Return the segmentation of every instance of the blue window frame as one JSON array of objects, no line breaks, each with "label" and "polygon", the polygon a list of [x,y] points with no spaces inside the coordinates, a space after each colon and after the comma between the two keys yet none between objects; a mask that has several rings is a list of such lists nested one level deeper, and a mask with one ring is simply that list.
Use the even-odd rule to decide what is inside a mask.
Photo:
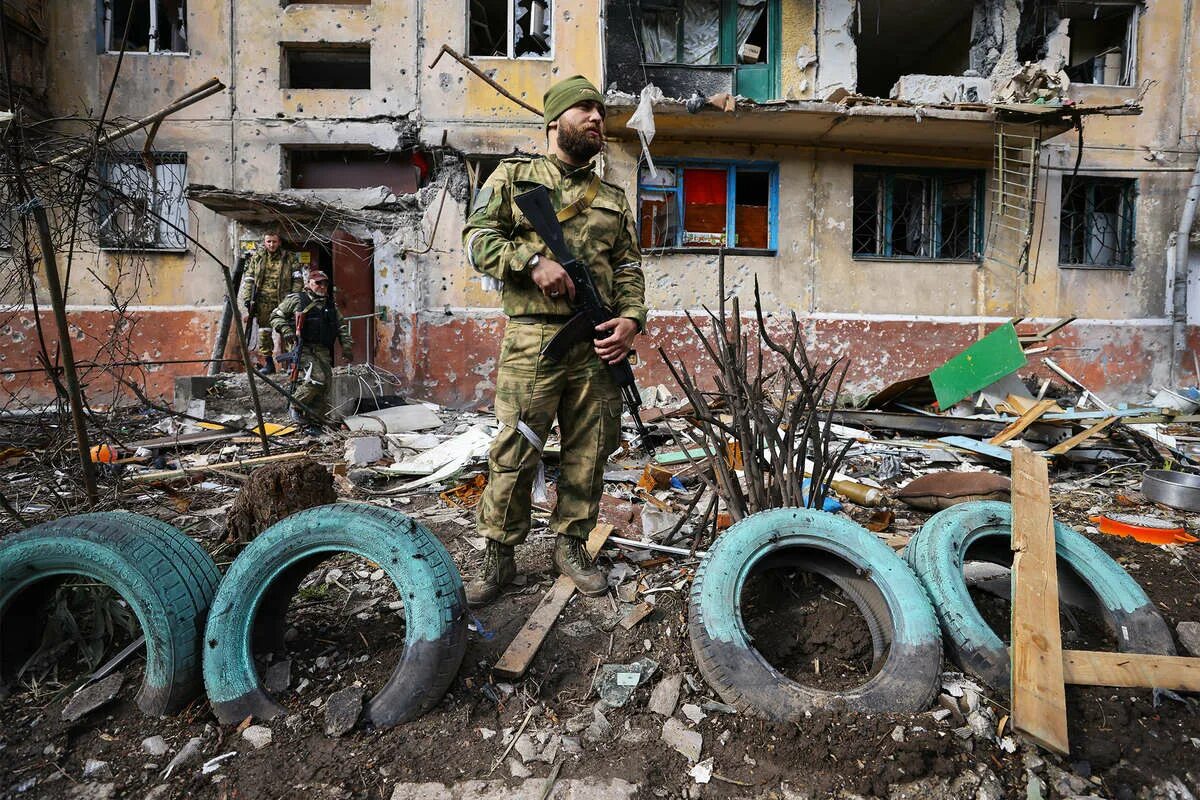
[{"label": "blue window frame", "polygon": [[854,172],[853,257],[872,259],[973,261],[980,259],[983,247],[983,174],[977,171],[930,169],[919,170],[856,166]]},{"label": "blue window frame", "polygon": [[643,251],[701,248],[721,248],[769,253],[777,249],[778,205],[778,166],[775,162],[755,161],[725,161],[701,159],[656,161],[657,175],[651,176],[648,167],[643,166],[639,173],[638,190],[639,239]]}]

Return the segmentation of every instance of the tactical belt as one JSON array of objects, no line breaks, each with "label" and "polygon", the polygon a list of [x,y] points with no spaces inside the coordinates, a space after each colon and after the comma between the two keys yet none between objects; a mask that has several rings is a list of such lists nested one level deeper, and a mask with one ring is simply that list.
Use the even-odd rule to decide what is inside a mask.
[{"label": "tactical belt", "polygon": [[509,317],[510,321],[522,324],[563,324],[570,320],[573,315],[549,314],[532,314],[530,315],[516,315]]}]

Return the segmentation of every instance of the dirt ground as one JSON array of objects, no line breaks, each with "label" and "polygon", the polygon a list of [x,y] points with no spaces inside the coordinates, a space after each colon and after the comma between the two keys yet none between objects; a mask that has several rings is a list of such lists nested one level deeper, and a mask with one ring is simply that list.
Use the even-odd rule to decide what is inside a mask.
[{"label": "dirt ground", "polygon": [[[291,604],[287,653],[257,653],[263,675],[274,664],[290,660],[288,688],[275,694],[290,714],[267,722],[273,741],[257,751],[233,726],[219,726],[202,698],[173,718],[142,717],[132,700],[142,677],[138,659],[123,666],[124,684],[115,700],[73,723],[61,719],[65,695],[60,686],[18,686],[0,702],[0,798],[161,798],[401,797],[405,782],[455,783],[471,779],[545,778],[560,760],[558,778],[621,778],[638,785],[638,797],[756,797],[1007,798],[1070,797],[1143,798],[1200,796],[1200,703],[1196,698],[1141,690],[1068,687],[1071,755],[1062,759],[1009,737],[1005,692],[985,688],[980,704],[993,730],[974,730],[962,720],[968,698],[913,715],[816,714],[799,724],[774,724],[726,711],[701,678],[686,635],[686,589],[696,560],[672,559],[639,573],[655,591],[655,611],[629,631],[617,625],[629,606],[612,596],[574,597],[550,633],[524,680],[497,682],[489,670],[555,579],[550,560],[551,539],[541,522],[517,555],[524,583],[474,615],[463,666],[442,703],[414,723],[383,731],[360,727],[339,739],[325,734],[323,702],[334,691],[358,683],[370,694],[382,687],[403,649],[403,611],[388,581],[371,580],[374,566],[347,556],[328,561],[312,574]],[[768,660],[797,680],[836,689],[864,680],[870,669],[871,645],[863,618],[833,585],[813,576],[765,575],[747,593],[742,612]],[[1089,532],[1089,537],[1121,562],[1143,586],[1170,626],[1200,619],[1200,546],[1157,547]],[[678,710],[674,715],[703,736],[703,757],[714,759],[711,783],[695,783],[688,760],[660,740],[665,718],[647,709],[650,692],[661,678],[684,675],[680,703],[695,707],[695,720]],[[186,513],[158,492],[132,490],[124,507],[181,525],[226,566],[233,552],[214,535],[222,517],[204,513],[234,496],[196,491]],[[468,511],[453,513],[432,493],[390,503],[434,530],[468,578],[482,562]],[[1132,470],[1077,487],[1072,474],[1054,474],[1056,516],[1087,533],[1089,512],[1117,507],[1114,496],[1131,493],[1140,471]],[[658,662],[657,672],[624,707],[605,710],[599,725],[591,683],[599,665],[629,663],[643,657]],[[202,755],[163,778],[164,767],[191,737],[199,737]],[[897,506],[892,534],[912,534],[929,515]],[[1105,631],[1092,623],[1071,646],[1103,646]],[[984,612],[997,622],[1007,619],[1004,603],[981,596]],[[505,746],[525,719],[525,759]],[[142,744],[155,735],[166,741],[167,753],[152,756]],[[606,550],[602,564],[629,563],[619,550]],[[66,654],[58,681],[70,685],[71,655]],[[328,463],[341,453],[335,441],[318,454]],[[229,753],[210,774],[199,769],[204,762]],[[872,511],[849,506],[849,515],[864,522]]]}]

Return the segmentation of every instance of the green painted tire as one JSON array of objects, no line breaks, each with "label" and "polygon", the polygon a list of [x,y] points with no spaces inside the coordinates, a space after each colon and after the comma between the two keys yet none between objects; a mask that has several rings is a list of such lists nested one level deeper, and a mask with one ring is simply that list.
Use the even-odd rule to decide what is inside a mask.
[{"label": "green painted tire", "polygon": [[31,617],[56,587],[55,577],[78,574],[109,585],[126,601],[137,618],[146,640],[145,676],[136,700],[140,710],[155,717],[176,712],[201,693],[202,628],[221,576],[211,558],[196,542],[166,523],[133,513],[101,512],[70,517],[44,523],[0,540],[0,664],[6,669],[31,653],[42,633],[42,625]]},{"label": "green painted tire", "polygon": [[286,712],[263,688],[252,657],[252,644],[267,640],[278,646],[282,641],[287,605],[305,575],[333,554],[349,552],[378,564],[397,586],[405,608],[405,650],[384,688],[367,703],[367,719],[376,726],[390,726],[417,718],[440,701],[460,666],[466,647],[466,603],[460,574],[444,547],[430,531],[399,512],[365,504],[339,504],[311,508],[286,518],[264,531],[235,559],[218,590],[206,627],[203,668],[205,685],[216,716],[222,723],[233,723],[250,716],[265,720]]},{"label": "green painted tire", "polygon": [[[871,712],[915,712],[927,708],[939,686],[942,655],[937,619],[921,585],[904,562],[872,534],[851,521],[815,510],[790,508],[765,511],[746,518],[721,535],[699,565],[689,599],[689,631],[692,648],[703,676],[725,701],[739,710],[773,720],[801,722],[809,711],[840,708]],[[879,653],[875,624],[880,627],[888,644],[875,674],[860,686],[840,693],[803,686],[780,673],[753,647],[740,614],[742,589],[754,569],[782,565],[806,566],[827,577],[850,574],[858,579],[857,590],[847,593],[867,618]]]},{"label": "green painted tire", "polygon": [[[906,558],[925,586],[937,610],[949,652],[962,667],[995,688],[1007,691],[1010,683],[1010,658],[1004,642],[982,617],[969,594],[963,572],[965,558],[1011,566],[1011,505],[1001,501],[978,501],[957,505],[933,515],[907,545]],[[1116,561],[1084,536],[1056,520],[1055,537],[1060,595],[1081,596],[1095,601],[1084,609],[1102,618],[1113,633],[1121,651],[1172,655],[1175,651],[1171,632],[1143,590]]]}]

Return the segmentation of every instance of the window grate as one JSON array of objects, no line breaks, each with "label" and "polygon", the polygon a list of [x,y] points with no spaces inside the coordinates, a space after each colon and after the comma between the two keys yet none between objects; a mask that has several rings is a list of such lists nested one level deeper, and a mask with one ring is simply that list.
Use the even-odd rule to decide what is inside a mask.
[{"label": "window grate", "polygon": [[1066,266],[1117,268],[1133,268],[1132,254],[1134,234],[1135,181],[1131,179],[1101,178],[1086,176],[1065,176],[1063,182],[1060,219],[1059,264]]},{"label": "window grate", "polygon": [[852,242],[855,257],[970,261],[979,258],[981,247],[981,177],[978,173],[949,170],[924,170],[916,171],[856,166],[854,180]]}]

